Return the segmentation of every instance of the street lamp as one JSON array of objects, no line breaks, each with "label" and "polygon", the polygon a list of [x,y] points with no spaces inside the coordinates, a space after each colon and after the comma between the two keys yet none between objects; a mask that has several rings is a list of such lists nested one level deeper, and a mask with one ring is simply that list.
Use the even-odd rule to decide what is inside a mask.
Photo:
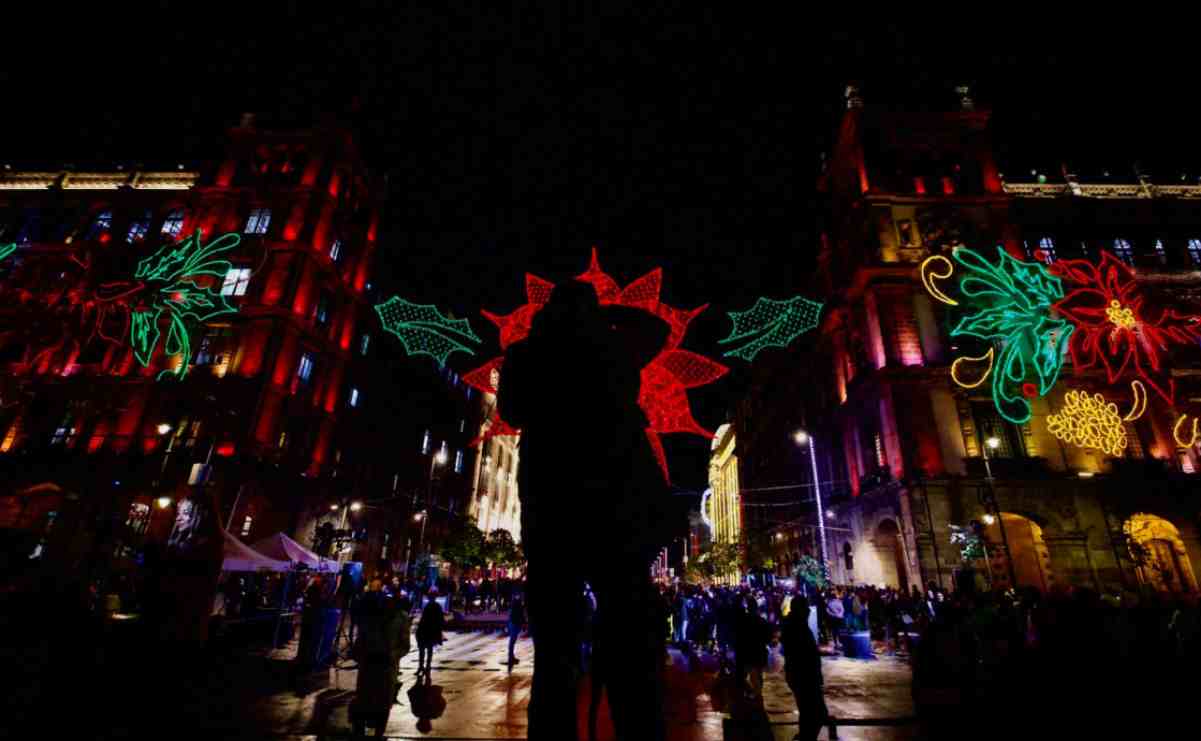
[{"label": "street lamp", "polygon": [[169,424],[164,422],[159,424],[156,429],[158,434],[161,436],[164,436],[170,432],[173,427]]},{"label": "street lamp", "polygon": [[826,517],[824,513],[815,450],[815,441],[813,437],[803,430],[797,430],[792,437],[798,445],[808,445],[811,465],[814,495],[816,503],[822,565],[827,564],[827,550],[825,524]]},{"label": "street lamp", "polygon": [[1000,445],[1000,439],[996,436],[991,436],[985,439],[985,445],[982,455],[986,471],[987,488],[981,492],[981,500],[987,511],[983,519],[986,525],[998,524],[1005,553],[1011,588],[1016,589],[1016,574],[1003,517],[1000,512],[995,493],[994,481],[991,469],[989,451],[995,451]]},{"label": "street lamp", "polygon": [[161,509],[166,509],[170,506],[172,499],[168,496],[164,495],[157,498],[156,502],[157,506]]},{"label": "street lamp", "polygon": [[357,512],[361,510],[363,506],[362,502],[355,501],[351,503],[349,507],[350,511]]}]

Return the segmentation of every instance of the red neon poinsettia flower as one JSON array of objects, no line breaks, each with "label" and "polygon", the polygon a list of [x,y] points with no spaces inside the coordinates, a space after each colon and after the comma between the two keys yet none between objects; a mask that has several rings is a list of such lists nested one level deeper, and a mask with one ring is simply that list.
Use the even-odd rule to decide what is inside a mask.
[{"label": "red neon poinsettia flower", "polygon": [[1196,317],[1184,317],[1169,309],[1154,311],[1147,307],[1132,269],[1107,251],[1102,251],[1099,265],[1083,260],[1062,260],[1048,267],[1050,271],[1074,286],[1053,308],[1076,326],[1069,343],[1073,364],[1077,369],[1089,369],[1100,363],[1105,369],[1109,383],[1114,383],[1127,374],[1137,375],[1169,404],[1174,404],[1174,384],[1167,363],[1166,353],[1170,344],[1182,344],[1197,340],[1201,335],[1201,321]]},{"label": "red neon poinsettia flower", "polygon": [[[646,432],[653,451],[665,476],[669,480],[665,455],[659,436],[666,433],[689,433],[711,438],[713,433],[700,426],[692,416],[686,390],[714,382],[728,372],[728,368],[703,356],[680,348],[689,323],[708,306],[682,311],[659,301],[662,278],[662,269],[656,269],[622,288],[600,268],[596,251],[593,247],[589,269],[575,279],[592,284],[601,305],[617,305],[644,310],[668,323],[670,331],[663,350],[642,370],[639,404],[650,422]],[[501,350],[528,336],[533,318],[549,299],[554,284],[527,273],[526,278],[527,303],[504,317],[484,311],[483,315],[499,327]],[[484,392],[494,393],[504,358],[500,355],[462,377],[466,383]],[[471,443],[474,447],[493,436],[520,434],[495,413],[486,432]]]}]

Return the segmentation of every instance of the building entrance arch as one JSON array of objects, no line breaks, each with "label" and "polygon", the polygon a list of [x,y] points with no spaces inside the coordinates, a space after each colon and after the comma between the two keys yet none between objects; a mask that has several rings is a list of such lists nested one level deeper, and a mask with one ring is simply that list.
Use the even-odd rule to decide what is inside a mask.
[{"label": "building entrance arch", "polygon": [[[984,533],[988,545],[989,563],[995,586],[1006,588],[1015,587],[1033,587],[1046,593],[1054,582],[1054,575],[1041,526],[1030,518],[1015,513],[1003,512],[991,524],[986,526]],[[1003,543],[1007,540],[1013,564],[1013,573],[1018,584],[1010,585],[1010,572]],[[1001,533],[1002,522],[1005,530],[1005,539]]]},{"label": "building entrance arch", "polygon": [[1136,574],[1141,585],[1166,594],[1184,594],[1197,592],[1198,585],[1189,560],[1189,555],[1177,528],[1168,520],[1152,514],[1138,513],[1127,519],[1123,528],[1131,554],[1136,565]]},{"label": "building entrance arch", "polygon": [[898,524],[892,519],[884,519],[877,525],[874,541],[874,545],[884,585],[895,587],[902,592],[909,592],[909,584],[904,545]]}]

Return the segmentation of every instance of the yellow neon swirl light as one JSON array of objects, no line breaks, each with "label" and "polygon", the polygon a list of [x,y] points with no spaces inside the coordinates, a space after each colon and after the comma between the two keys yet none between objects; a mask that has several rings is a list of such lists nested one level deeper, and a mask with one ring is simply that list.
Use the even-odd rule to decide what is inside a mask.
[{"label": "yellow neon swirl light", "polygon": [[1147,405],[1147,395],[1145,387],[1140,380],[1132,380],[1131,386],[1134,399],[1129,413],[1123,417],[1123,421],[1132,422],[1140,418],[1145,413]]},{"label": "yellow neon swirl light", "polygon": [[[966,356],[958,358],[952,363],[951,370],[952,380],[958,385],[966,389],[973,389],[983,384],[989,376],[993,368],[994,356],[994,349],[990,348],[985,355],[978,357],[972,357]],[[963,363],[977,363],[987,360],[987,367],[981,376],[974,382],[970,383],[962,381],[958,374],[959,366]]]},{"label": "yellow neon swirl light", "polygon": [[1183,448],[1189,448],[1196,444],[1201,434],[1201,430],[1198,429],[1198,418],[1194,416],[1192,426],[1191,437],[1187,442],[1181,438],[1180,434],[1181,426],[1189,416],[1188,414],[1183,414],[1178,419],[1173,428],[1173,436],[1177,444]]},{"label": "yellow neon swirl light", "polygon": [[[924,286],[933,298],[948,305],[957,306],[959,302],[951,298],[941,291],[934,283],[935,279],[947,279],[953,274],[954,266],[946,257],[939,255],[933,255],[924,260],[919,269],[920,276]],[[936,268],[930,266],[933,262],[944,266],[943,271],[939,273]]]}]

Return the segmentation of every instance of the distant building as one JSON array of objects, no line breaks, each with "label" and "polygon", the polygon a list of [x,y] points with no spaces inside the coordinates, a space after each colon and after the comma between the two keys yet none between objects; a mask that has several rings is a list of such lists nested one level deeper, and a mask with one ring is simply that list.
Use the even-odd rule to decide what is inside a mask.
[{"label": "distant building", "polygon": [[[507,530],[518,543],[521,539],[521,507],[518,493],[519,437],[505,435],[489,437],[481,443],[476,457],[469,512],[479,528],[487,534],[497,530]],[[496,398],[494,394],[484,393],[481,402],[482,406],[481,421],[476,430],[479,439],[485,438],[492,424],[492,413],[495,408]]]},{"label": "distant building", "polygon": [[[712,543],[735,544],[741,542],[743,513],[739,481],[739,460],[737,455],[735,428],[729,424],[724,424],[718,428],[712,441],[709,474],[710,492],[706,501],[702,503],[702,515],[712,524]],[[737,583],[739,576],[737,572],[733,572],[722,577],[723,583]]]}]

